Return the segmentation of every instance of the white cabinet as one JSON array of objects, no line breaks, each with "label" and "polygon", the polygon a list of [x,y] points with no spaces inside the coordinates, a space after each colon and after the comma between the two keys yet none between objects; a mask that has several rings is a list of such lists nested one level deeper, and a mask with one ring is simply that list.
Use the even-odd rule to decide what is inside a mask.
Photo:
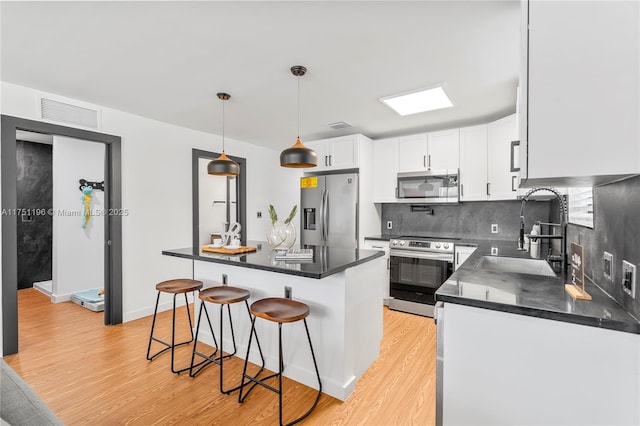
[{"label": "white cabinet", "polygon": [[460,246],[456,245],[455,248],[454,271],[458,269],[458,267],[464,263],[478,247],[466,246]]},{"label": "white cabinet", "polygon": [[383,295],[383,304],[388,306],[390,294],[389,283],[390,279],[389,278],[390,260],[389,245],[389,241],[384,241],[369,239],[365,238],[363,248],[370,250],[380,250],[385,252],[385,256],[387,268],[386,270],[385,283]]},{"label": "white cabinet", "polygon": [[640,79],[640,3],[636,1],[523,1],[521,89],[519,109],[522,116],[520,129],[522,178],[527,186],[555,185],[568,186],[597,184],[615,180],[623,176],[640,172]]},{"label": "white cabinet", "polygon": [[486,201],[488,196],[487,193],[487,184],[488,180],[487,173],[488,156],[487,135],[487,124],[470,127],[460,129],[460,201]]},{"label": "white cabinet", "polygon": [[359,164],[359,150],[360,148],[358,139],[359,135],[345,136],[308,142],[305,145],[317,152],[318,158],[318,165],[313,168],[305,169],[313,172],[335,170],[358,168]]},{"label": "white cabinet", "polygon": [[377,140],[373,142],[373,168],[374,172],[373,187],[373,199],[374,203],[396,203],[396,197],[397,176],[398,168],[398,138],[390,138],[388,139]]},{"label": "white cabinet", "polygon": [[515,164],[517,137],[517,123],[515,114],[514,114],[488,124],[487,128],[488,154],[488,186],[487,191],[489,200],[501,200],[516,199],[518,186],[518,171],[514,171],[512,168]]},{"label": "white cabinet", "polygon": [[459,136],[458,129],[451,129],[449,130],[414,135],[398,138],[398,172],[407,172],[427,170],[459,169]]},{"label": "white cabinet", "polygon": [[476,424],[499,425],[529,424],[536,425],[563,424],[567,425],[602,424],[613,425],[640,424],[640,336],[635,334],[448,303],[444,303],[444,307],[437,310],[437,388],[439,396],[436,411],[442,425],[463,425]]},{"label": "white cabinet", "polygon": [[517,125],[515,113],[514,114],[488,124],[464,128],[460,129],[460,157],[461,201],[511,200],[518,198],[518,171],[513,171],[517,165]]}]

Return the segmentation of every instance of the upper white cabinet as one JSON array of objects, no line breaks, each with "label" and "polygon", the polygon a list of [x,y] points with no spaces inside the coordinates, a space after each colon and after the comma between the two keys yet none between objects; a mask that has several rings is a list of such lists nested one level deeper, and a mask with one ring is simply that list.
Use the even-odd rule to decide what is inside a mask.
[{"label": "upper white cabinet", "polygon": [[398,172],[405,172],[429,170],[434,170],[455,169],[459,168],[459,136],[458,129],[448,130],[414,135],[398,138]]},{"label": "upper white cabinet", "polygon": [[318,163],[316,167],[305,170],[314,172],[321,171],[338,170],[355,168],[359,168],[359,153],[360,147],[358,141],[358,135],[345,136],[308,142],[305,144],[310,148],[317,152],[318,158]]},{"label": "upper white cabinet", "polygon": [[487,172],[488,157],[487,134],[487,124],[470,127],[461,128],[459,132],[460,136],[460,201],[486,201],[488,197],[487,190],[488,177]]},{"label": "upper white cabinet", "polygon": [[488,124],[464,128],[460,129],[460,201],[467,201],[505,200],[516,199],[518,195],[518,187],[516,166],[517,130],[516,114],[514,114]]},{"label": "upper white cabinet", "polygon": [[640,3],[636,1],[522,1],[522,60],[519,105],[519,111],[522,116],[520,128],[521,154],[521,177],[527,187],[545,184],[576,185],[590,185],[614,180],[624,175],[640,173],[640,78]]},{"label": "upper white cabinet", "polygon": [[388,139],[377,140],[373,142],[373,170],[375,170],[373,184],[373,201],[376,203],[396,203],[396,192],[398,165],[398,138],[390,138]]},{"label": "upper white cabinet", "polygon": [[517,122],[516,115],[514,114],[493,122],[487,125],[488,160],[487,165],[487,192],[489,200],[505,200],[517,198],[518,182],[517,183],[518,173],[515,167],[516,163],[517,135]]}]

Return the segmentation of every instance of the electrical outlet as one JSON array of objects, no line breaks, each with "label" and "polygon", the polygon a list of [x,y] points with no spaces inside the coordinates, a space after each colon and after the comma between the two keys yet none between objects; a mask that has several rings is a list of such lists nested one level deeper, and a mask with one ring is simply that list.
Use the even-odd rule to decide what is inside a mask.
[{"label": "electrical outlet", "polygon": [[262,217],[262,213],[263,212],[259,211],[257,213],[257,218],[261,218]]},{"label": "electrical outlet", "polygon": [[491,233],[498,233],[499,231],[499,229],[498,224],[491,224]]},{"label": "electrical outlet", "polygon": [[613,259],[613,255],[605,251],[603,255],[603,271],[604,277],[611,281],[613,280],[614,273],[613,272],[613,266],[614,264]]},{"label": "electrical outlet", "polygon": [[292,288],[288,286],[285,286],[284,289],[284,297],[287,299],[292,299]]},{"label": "electrical outlet", "polygon": [[387,222],[386,226],[388,230],[391,230],[392,228],[392,221],[387,221]]},{"label": "electrical outlet", "polygon": [[635,298],[636,270],[635,265],[623,259],[622,266],[622,284],[623,290],[633,298]]},{"label": "electrical outlet", "polygon": [[491,247],[491,249],[490,254],[496,256],[498,255],[498,248],[496,247]]}]

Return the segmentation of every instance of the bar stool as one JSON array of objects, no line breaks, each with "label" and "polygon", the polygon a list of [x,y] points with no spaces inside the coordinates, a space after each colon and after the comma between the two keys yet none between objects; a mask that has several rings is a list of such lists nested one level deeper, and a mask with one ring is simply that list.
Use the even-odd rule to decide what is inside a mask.
[{"label": "bar stool", "polygon": [[[199,296],[201,301],[194,345],[191,359],[190,376],[194,377],[206,367],[212,363],[216,363],[220,366],[219,375],[219,389],[221,393],[228,394],[240,388],[240,384],[232,389],[225,390],[223,384],[223,359],[232,357],[236,354],[237,350],[234,331],[230,309],[230,305],[244,301],[250,321],[252,317],[249,310],[248,300],[250,296],[250,292],[245,289],[225,285],[208,288],[200,291]],[[203,311],[207,319],[214,342],[215,346],[215,350],[209,355],[204,354],[197,351],[197,342]],[[223,313],[226,304],[230,325],[234,352],[223,356],[222,346],[223,344]],[[220,325],[219,329],[220,343],[220,348],[218,345],[208,312],[205,306],[206,301],[220,306]],[[255,335],[258,348],[262,362],[262,366],[260,372],[264,369],[265,361],[255,330],[251,330]],[[196,354],[204,359],[198,363],[194,364]],[[213,357],[220,350],[220,356],[216,358]],[[199,367],[195,372],[194,367]]]},{"label": "bar stool", "polygon": [[[243,374],[243,378],[241,383],[238,401],[242,404],[251,390],[258,384],[278,394],[279,396],[279,424],[283,426],[282,417],[282,373],[284,369],[282,343],[282,324],[303,320],[308,341],[318,381],[318,392],[315,400],[310,409],[301,416],[286,425],[288,426],[295,424],[306,418],[313,410],[316,406],[320,398],[322,390],[322,386],[315,356],[312,345],[306,320],[309,313],[309,306],[303,303],[283,298],[267,298],[256,301],[252,304],[250,310],[251,314],[253,314],[251,332],[249,339],[249,344],[245,360]],[[246,374],[248,354],[251,346],[251,339],[255,329],[255,317],[259,317],[269,321],[278,323],[279,363],[279,371],[276,373],[258,380],[259,372],[255,377],[250,375]],[[273,387],[265,383],[265,381],[274,377],[278,377],[278,388]],[[245,385],[249,383],[244,381],[247,379],[254,384],[243,397],[243,390]]]},{"label": "bar stool", "polygon": [[[146,359],[150,361],[166,351],[171,349],[171,372],[178,374],[189,369],[188,367],[178,370],[175,369],[174,360],[175,347],[185,345],[191,343],[194,339],[192,323],[187,296],[187,292],[194,292],[201,289],[204,284],[200,281],[189,279],[174,279],[161,282],[155,286],[158,292],[155,306]],[[160,339],[154,337],[154,332],[158,307],[160,296],[162,292],[173,294],[172,331],[171,343],[170,344]],[[175,339],[176,309],[176,298],[178,294],[184,294],[191,336],[190,340],[176,344]],[[153,340],[165,346],[167,346],[150,357],[151,347]]]}]

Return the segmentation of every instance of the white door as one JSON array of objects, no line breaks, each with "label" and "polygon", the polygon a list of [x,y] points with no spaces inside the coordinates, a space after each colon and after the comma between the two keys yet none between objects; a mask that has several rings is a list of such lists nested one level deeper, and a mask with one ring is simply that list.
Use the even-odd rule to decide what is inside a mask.
[{"label": "white door", "polygon": [[516,199],[518,186],[518,172],[511,172],[512,142],[517,140],[517,124],[515,114],[488,124],[488,186],[489,200],[503,200]]},{"label": "white door", "polygon": [[459,169],[459,128],[442,131],[428,133],[428,143],[427,166],[429,170]]},{"label": "white door", "polygon": [[488,180],[487,169],[488,165],[487,150],[487,125],[481,125],[460,129],[460,180],[461,184],[460,193],[460,201],[480,201],[487,200],[487,184]]},{"label": "white door", "polygon": [[419,134],[398,138],[398,172],[407,172],[427,170],[427,134]]},{"label": "white door", "polygon": [[374,175],[373,188],[374,194],[373,199],[374,203],[393,203],[397,201],[396,197],[398,154],[398,138],[390,138],[388,139],[373,141],[373,165]]}]

